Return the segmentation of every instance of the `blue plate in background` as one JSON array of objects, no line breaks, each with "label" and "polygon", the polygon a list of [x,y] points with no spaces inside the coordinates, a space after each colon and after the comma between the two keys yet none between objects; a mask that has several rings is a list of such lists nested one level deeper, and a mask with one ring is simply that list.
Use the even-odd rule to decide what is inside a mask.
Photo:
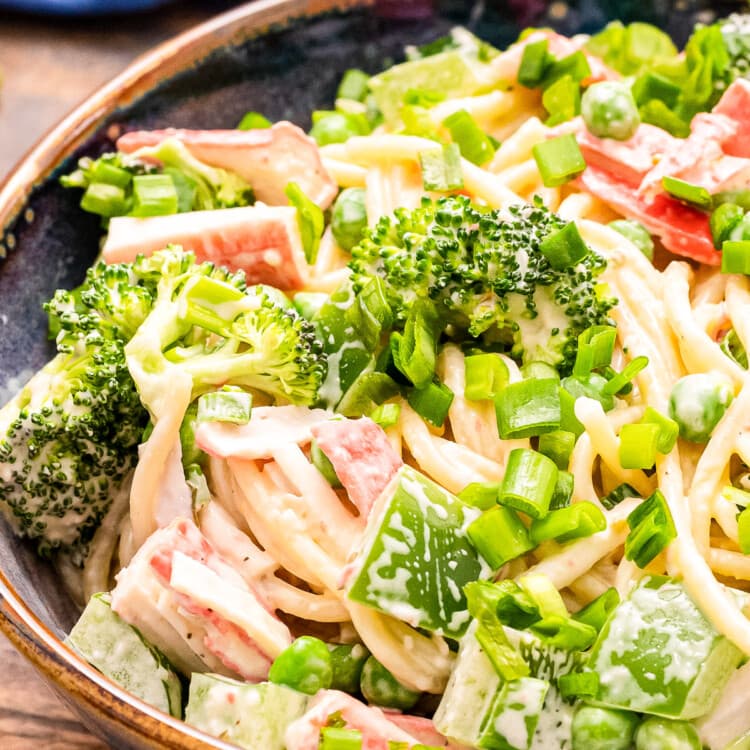
[{"label": "blue plate in background", "polygon": [[0,0],[0,7],[25,12],[70,15],[85,15],[133,12],[153,9],[171,2],[173,0]]}]

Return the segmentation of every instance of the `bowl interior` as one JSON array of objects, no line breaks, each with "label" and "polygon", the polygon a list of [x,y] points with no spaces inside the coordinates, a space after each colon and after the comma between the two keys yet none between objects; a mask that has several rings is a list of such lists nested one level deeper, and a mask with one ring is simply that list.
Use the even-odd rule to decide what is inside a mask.
[{"label": "bowl interior", "polygon": [[[111,113],[94,136],[62,162],[51,177],[35,188],[23,211],[0,239],[0,403],[4,403],[53,353],[46,336],[46,318],[41,305],[59,287],[71,288],[79,283],[97,254],[100,232],[98,219],[79,210],[77,192],[59,188],[56,177],[72,168],[77,158],[110,150],[117,133],[130,129],[167,127],[204,128],[232,128],[247,110],[258,110],[273,120],[288,119],[308,129],[311,110],[331,107],[342,72],[353,66],[374,72],[403,57],[403,45],[423,43],[447,32],[453,25],[464,24],[489,41],[502,47],[514,39],[523,25],[552,25],[566,33],[595,30],[616,14],[628,21],[637,18],[663,24],[678,40],[684,37],[697,18],[712,21],[712,15],[734,9],[738,3],[712,3],[713,10],[707,10],[708,3],[682,2],[672,6],[662,0],[646,5],[625,0],[617,4],[603,0],[550,4],[513,0],[507,3],[429,2],[380,3],[380,17],[370,7],[297,20],[264,34],[219,49],[155,87],[130,106]],[[16,540],[5,526],[0,527],[0,569],[41,621],[61,636],[74,622],[77,612],[60,587],[51,566],[37,558],[31,546]],[[403,18],[405,6],[432,8],[430,14],[417,19]]]}]

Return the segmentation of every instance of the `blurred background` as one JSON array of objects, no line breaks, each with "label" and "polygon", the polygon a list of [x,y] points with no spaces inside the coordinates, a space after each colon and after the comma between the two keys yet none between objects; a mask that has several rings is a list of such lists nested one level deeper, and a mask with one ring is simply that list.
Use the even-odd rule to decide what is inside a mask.
[{"label": "blurred background", "polygon": [[[131,60],[154,45],[240,2],[223,0],[0,0],[0,181],[41,135],[99,86],[124,69]],[[649,20],[668,30],[678,43],[684,41],[695,22],[708,23],[748,3],[716,0],[509,0],[377,0],[377,11],[386,24],[389,18],[425,18],[438,6],[441,14],[466,21],[467,15],[476,34],[509,43],[525,25],[552,26],[561,32],[596,31],[613,18]],[[0,747],[4,750],[57,750],[104,748],[80,724],[0,635]]]}]

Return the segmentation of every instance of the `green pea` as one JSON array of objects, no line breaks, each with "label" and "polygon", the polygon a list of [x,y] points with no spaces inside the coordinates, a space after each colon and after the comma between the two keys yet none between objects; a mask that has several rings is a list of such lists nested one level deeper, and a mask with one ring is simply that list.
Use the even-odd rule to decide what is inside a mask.
[{"label": "green pea", "polygon": [[341,248],[348,251],[358,244],[362,238],[362,234],[367,225],[366,196],[364,189],[354,187],[343,190],[334,204],[332,215],[331,226],[334,237]]},{"label": "green pea", "polygon": [[333,670],[333,676],[331,688],[354,694],[359,691],[361,675],[365,663],[370,654],[366,647],[360,644],[328,644]]},{"label": "green pea", "polygon": [[717,373],[700,373],[686,376],[677,381],[672,390],[669,402],[669,415],[679,425],[679,434],[683,439],[697,443],[706,443],[734,397],[732,385],[725,377]]},{"label": "green pea", "polygon": [[610,222],[608,226],[616,231],[627,239],[640,250],[649,261],[653,261],[654,251],[654,244],[651,235],[648,231],[641,223],[634,220],[621,219]]},{"label": "green pea", "polygon": [[405,710],[412,708],[420,697],[420,693],[409,689],[397,680],[392,673],[373,656],[370,656],[365,663],[361,673],[360,686],[361,692],[370,703],[380,706]]},{"label": "green pea", "polygon": [[314,637],[308,636],[299,637],[277,657],[273,663],[269,672],[269,681],[287,686],[304,693],[313,695],[322,689],[327,689],[331,686],[333,674],[331,658],[328,648],[324,642]]},{"label": "green pea", "polygon": [[701,750],[702,746],[697,731],[693,725],[685,721],[672,720],[659,717],[648,717],[638,728],[635,738],[635,744],[636,750]]},{"label": "green pea", "polygon": [[572,720],[572,750],[628,750],[631,746],[634,733],[639,720],[637,715],[631,712],[585,705],[581,705],[577,710]]},{"label": "green pea", "polygon": [[333,111],[325,114],[314,121],[310,134],[320,146],[337,143],[342,143],[354,136],[365,134],[360,126],[357,118],[346,113]]},{"label": "green pea", "polygon": [[640,118],[637,106],[629,86],[617,81],[604,81],[591,85],[584,93],[581,102],[581,112],[587,128],[593,135],[602,138],[612,138],[618,140],[626,140],[632,137],[640,124]]}]

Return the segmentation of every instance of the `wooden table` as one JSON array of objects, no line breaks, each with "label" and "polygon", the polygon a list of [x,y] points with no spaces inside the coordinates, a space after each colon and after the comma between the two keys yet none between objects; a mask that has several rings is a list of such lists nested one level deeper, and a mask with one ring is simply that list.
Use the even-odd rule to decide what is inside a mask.
[{"label": "wooden table", "polygon": [[[227,7],[231,3],[214,0],[201,3],[182,0],[171,8],[145,16],[87,21],[16,16],[0,9],[0,66],[3,82],[0,92],[0,178],[10,169],[43,133],[98,86],[110,79],[140,53],[163,40]],[[73,715],[1,635],[0,638],[0,749],[5,750],[59,750],[104,748],[103,744],[89,734]]]}]

